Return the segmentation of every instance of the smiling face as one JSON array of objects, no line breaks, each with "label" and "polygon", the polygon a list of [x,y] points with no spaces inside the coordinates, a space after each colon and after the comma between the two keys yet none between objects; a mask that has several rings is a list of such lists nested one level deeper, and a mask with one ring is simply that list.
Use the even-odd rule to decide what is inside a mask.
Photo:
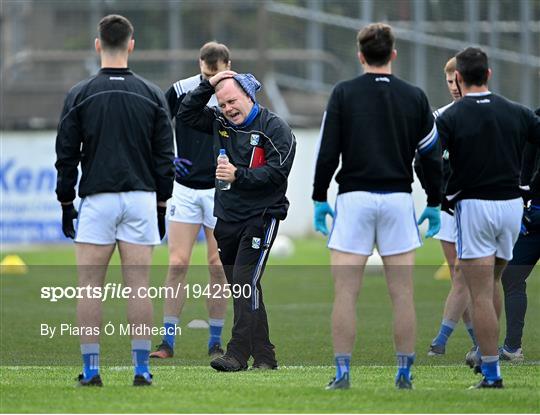
[{"label": "smiling face", "polygon": [[456,82],[455,76],[455,72],[446,72],[446,81],[448,89],[454,101],[459,99],[461,98]]},{"label": "smiling face", "polygon": [[243,123],[253,107],[254,103],[253,102],[234,79],[230,78],[218,83],[215,94],[221,111],[227,120],[236,125]]}]

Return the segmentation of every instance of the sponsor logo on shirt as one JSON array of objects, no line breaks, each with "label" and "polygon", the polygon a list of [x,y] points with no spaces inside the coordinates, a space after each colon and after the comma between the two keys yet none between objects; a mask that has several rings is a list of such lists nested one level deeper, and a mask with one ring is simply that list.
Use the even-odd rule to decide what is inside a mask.
[{"label": "sponsor logo on shirt", "polygon": [[260,135],[258,134],[251,134],[250,140],[250,144],[254,146],[258,145],[260,140]]},{"label": "sponsor logo on shirt", "polygon": [[377,77],[376,79],[375,77],[375,82],[385,82],[389,83],[390,81],[391,80],[387,77]]},{"label": "sponsor logo on shirt", "polygon": [[219,135],[225,138],[229,138],[229,135],[227,131],[225,130],[218,130]]},{"label": "sponsor logo on shirt", "polygon": [[255,249],[260,249],[261,242],[261,238],[255,237],[253,237],[252,240],[252,248]]}]

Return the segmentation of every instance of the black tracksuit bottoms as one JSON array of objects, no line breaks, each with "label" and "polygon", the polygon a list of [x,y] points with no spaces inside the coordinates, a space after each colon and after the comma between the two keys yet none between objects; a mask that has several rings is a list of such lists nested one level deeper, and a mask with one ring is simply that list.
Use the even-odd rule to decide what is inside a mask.
[{"label": "black tracksuit bottoms", "polygon": [[525,235],[520,235],[513,249],[513,258],[509,263],[502,276],[502,282],[504,293],[506,321],[506,330],[505,345],[511,348],[520,348],[521,344],[527,306],[526,280],[533,270],[537,262],[540,258],[540,233],[539,231]]},{"label": "black tracksuit bottoms", "polygon": [[[241,364],[246,365],[251,355],[255,364],[265,363],[271,366],[277,366],[273,345],[270,341],[267,317],[262,294],[261,280],[271,247],[277,234],[279,221],[272,217],[266,216],[257,216],[242,222],[227,222],[218,218],[214,232],[218,246],[220,258],[223,265],[227,280],[233,293],[234,317],[231,339],[227,346],[227,354],[236,358]],[[243,288],[240,296],[234,296],[234,286]]]}]

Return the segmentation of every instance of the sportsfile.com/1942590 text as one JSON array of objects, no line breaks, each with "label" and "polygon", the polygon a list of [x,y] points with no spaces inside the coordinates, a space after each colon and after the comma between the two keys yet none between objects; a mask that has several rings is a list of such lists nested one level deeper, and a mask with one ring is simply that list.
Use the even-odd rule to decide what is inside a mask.
[{"label": "sportsfile.com/1942590 text", "polygon": [[120,283],[108,283],[103,286],[89,286],[79,287],[69,286],[65,287],[57,286],[48,286],[42,287],[40,297],[51,302],[57,302],[64,299],[81,299],[85,298],[94,299],[100,299],[102,302],[111,299],[149,298],[154,299],[179,298],[182,294],[187,298],[249,298],[251,294],[252,289],[251,285],[229,284],[222,285],[218,284],[179,284],[175,287],[139,287],[135,290],[131,287],[124,286]]}]

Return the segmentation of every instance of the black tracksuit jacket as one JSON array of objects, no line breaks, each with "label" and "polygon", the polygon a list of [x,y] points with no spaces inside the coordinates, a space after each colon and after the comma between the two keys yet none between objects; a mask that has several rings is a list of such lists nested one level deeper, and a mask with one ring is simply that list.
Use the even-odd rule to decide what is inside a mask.
[{"label": "black tracksuit jacket", "polygon": [[[426,180],[423,169],[422,159],[417,151],[417,154],[415,155],[414,164],[414,170],[420,182],[423,189],[426,190]],[[444,151],[442,155],[443,163],[443,194],[445,193],[447,184],[451,173],[448,151]],[[441,205],[441,209],[446,212],[453,215],[453,208],[443,196]],[[446,109],[450,108],[453,103],[454,102],[438,109],[433,112],[433,115],[435,119],[443,113]]]},{"label": "black tracksuit jacket", "polygon": [[341,158],[341,168],[335,177],[339,187],[339,194],[355,191],[381,192],[411,192],[413,179],[413,159],[417,150],[420,154],[422,166],[424,170],[428,205],[435,206],[440,204],[442,197],[442,168],[441,147],[436,135],[433,117],[428,101],[422,90],[403,81],[393,75],[367,73],[356,78],[337,84],[331,95],[323,121],[321,142],[316,167],[312,200],[317,201],[326,201],[329,184]]},{"label": "black tracksuit jacket", "polygon": [[450,164],[452,171],[446,191],[447,198],[454,202],[465,199],[508,200],[520,197],[519,186],[523,151],[527,141],[540,146],[540,118],[529,109],[496,94],[487,93],[483,94],[466,95],[449,108],[436,120],[437,126],[443,147],[448,149]]},{"label": "black tracksuit jacket", "polygon": [[[217,108],[210,108],[205,106],[215,90],[208,81],[204,80],[196,89],[188,93],[182,101],[178,113],[178,118],[194,129],[214,135],[214,157],[217,158],[220,148],[224,148],[231,163],[237,168],[235,180],[228,191],[216,191],[214,213],[217,218],[229,222],[240,222],[256,216],[272,216],[279,220],[285,219],[290,204],[285,195],[287,188],[287,179],[290,172],[295,154],[296,140],[289,126],[277,116],[265,108],[261,107],[258,115],[250,125],[243,129],[239,129],[229,123]],[[256,147],[264,149],[266,160],[266,166],[255,168],[249,168]]]},{"label": "black tracksuit jacket", "polygon": [[58,173],[56,190],[58,201],[66,203],[74,200],[78,174],[77,165],[81,163],[82,174],[79,186],[79,197],[99,193],[137,191],[156,191],[157,201],[166,201],[171,197],[174,175],[173,133],[167,103],[162,91],[154,85],[125,68],[103,68],[94,76],[75,85],[67,95],[58,128],[56,143],[57,161],[55,165]]},{"label": "black tracksuit jacket", "polygon": [[[527,143],[523,154],[521,175],[520,176],[520,182],[521,186],[530,186],[530,197],[534,205],[540,206],[540,147],[531,143]],[[540,118],[540,107],[534,113]]]},{"label": "black tracksuit jacket", "polygon": [[188,92],[196,87],[202,79],[200,75],[175,82],[165,94],[171,112],[171,116],[175,123],[175,133],[177,156],[183,158],[190,160],[192,163],[189,173],[182,177],[176,177],[176,181],[182,185],[194,189],[210,189],[215,187],[216,156],[214,158],[213,141],[210,134],[193,129],[186,124],[178,117],[178,111],[183,100]]}]

